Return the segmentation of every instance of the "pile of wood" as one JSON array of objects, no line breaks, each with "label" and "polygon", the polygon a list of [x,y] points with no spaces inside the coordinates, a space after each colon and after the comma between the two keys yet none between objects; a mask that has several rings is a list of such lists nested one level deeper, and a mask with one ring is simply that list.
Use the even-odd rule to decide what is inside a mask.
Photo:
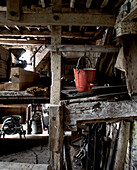
[{"label": "pile of wood", "polygon": [[40,76],[39,73],[31,72],[33,71],[27,71],[22,68],[16,67],[14,68],[12,68],[11,71],[11,82],[9,83],[5,83],[5,90],[24,90],[29,87],[33,86]]},{"label": "pile of wood", "polygon": [[31,87],[26,89],[26,92],[34,95],[34,96],[38,96],[49,97],[49,91],[48,87],[43,88],[35,86],[36,87]]}]

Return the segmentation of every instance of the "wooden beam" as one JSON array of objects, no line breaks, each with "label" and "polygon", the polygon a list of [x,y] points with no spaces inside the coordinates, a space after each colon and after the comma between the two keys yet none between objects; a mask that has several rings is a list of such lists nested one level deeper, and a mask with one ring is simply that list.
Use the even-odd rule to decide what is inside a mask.
[{"label": "wooden beam", "polygon": [[[63,116],[62,107],[59,106],[61,94],[61,52],[52,52],[51,55],[51,65],[52,81],[50,99],[50,105],[51,103],[50,110],[50,120],[50,128],[49,132],[50,140],[50,163],[53,169],[63,169],[62,166],[63,165],[62,161],[62,157],[63,151],[62,152],[63,144],[63,130],[64,132],[63,125]],[[56,46],[57,45],[61,43],[61,30],[62,30],[61,26],[52,26],[51,35],[52,35],[51,40],[51,44]]]},{"label": "wooden beam", "polygon": [[[9,36],[7,37],[11,36],[9,37],[13,36],[18,37],[16,36],[31,37],[51,37],[51,33],[50,31],[42,30],[41,31],[35,30],[30,30],[32,31],[26,30],[13,30],[11,31],[9,27],[5,28],[9,30],[1,30],[0,32],[0,36],[4,36],[2,37]],[[82,34],[81,32],[71,32],[71,26],[68,28],[70,29],[69,32],[65,31],[63,31],[61,36],[64,38],[81,38],[86,39],[84,38],[90,37],[96,32],[94,31],[89,31],[91,32],[86,31]]]},{"label": "wooden beam", "polygon": [[16,40],[12,41],[10,40],[0,40],[0,44],[3,45],[9,45],[13,46],[14,44],[14,46],[18,45],[16,46],[21,45],[28,45],[26,46],[37,45],[37,46],[42,45],[49,44],[50,43],[49,40],[23,40],[25,41],[21,40],[20,41]]},{"label": "wooden beam", "polygon": [[124,0],[119,0],[115,6],[114,5],[115,8],[119,6]]},{"label": "wooden beam", "polygon": [[[47,51],[44,55],[44,56],[41,61],[40,61],[36,67],[36,72],[40,72],[39,73],[43,70],[43,68],[50,63],[48,61],[49,54],[50,56],[50,51]],[[47,62],[46,63],[46,61],[47,61]]]},{"label": "wooden beam", "polygon": [[103,8],[108,4],[109,0],[104,0],[101,5],[101,8]]},{"label": "wooden beam", "polygon": [[45,8],[45,1],[43,0],[39,1],[41,2],[42,8]]},{"label": "wooden beam", "polygon": [[[128,96],[127,92],[123,92],[111,93],[111,92],[108,94],[102,94],[98,95],[98,94],[91,97],[90,98],[88,94],[86,98],[85,96],[87,95],[84,96],[84,93],[82,97],[82,94],[78,95],[76,94],[76,96],[77,98],[72,97],[73,94],[74,96],[75,94],[75,92],[74,94],[71,90],[72,93],[72,95],[68,95],[69,96],[68,99],[64,100],[63,99],[60,103],[64,105],[65,104],[79,103],[83,102],[87,102],[100,101],[104,101],[108,100],[110,101],[114,101],[115,98],[128,98]],[[63,94],[65,94],[64,92]]]},{"label": "wooden beam", "polygon": [[27,96],[0,96],[0,103],[3,104],[23,104],[38,103],[49,103],[49,101],[50,101],[48,97],[41,97]]},{"label": "wooden beam", "polygon": [[90,8],[92,1],[93,0],[87,0],[86,3],[86,8]]},{"label": "wooden beam", "polygon": [[20,30],[20,29],[16,24],[15,27],[19,32]]},{"label": "wooden beam", "polygon": [[8,30],[11,31],[9,27],[6,25],[3,26]]},{"label": "wooden beam", "polygon": [[51,0],[52,6],[52,11],[55,12],[61,12],[62,8],[62,0]]},{"label": "wooden beam", "polygon": [[105,120],[111,121],[123,119],[137,118],[137,107],[136,102],[128,100],[124,100],[126,101],[110,102],[105,101],[103,102],[99,101],[93,102],[87,102],[75,103],[69,104],[64,106],[64,122],[65,126],[67,126],[76,125],[77,121],[96,121],[96,122],[101,120],[102,121],[107,121]]},{"label": "wooden beam", "polygon": [[120,48],[116,47],[109,45],[100,46],[98,45],[88,45],[85,47],[85,45],[57,45],[55,46],[51,45],[47,45],[47,48],[52,51],[68,52],[85,52],[85,50],[86,48],[86,51],[95,52],[110,53],[116,53],[120,50],[118,49]]},{"label": "wooden beam", "polygon": [[122,121],[121,123],[119,135],[118,139],[118,143],[116,151],[116,155],[115,159],[114,168],[116,170],[124,169],[124,168],[126,157],[128,142],[130,134],[130,122]]},{"label": "wooden beam", "polygon": [[[63,141],[62,137],[63,138],[63,123],[62,125],[63,117],[63,111],[61,106],[56,107],[58,106],[57,105],[53,106],[54,105],[50,106],[50,114],[51,112],[50,119],[50,126],[51,124],[50,129],[50,150],[54,152],[59,152],[60,150],[61,152],[62,146],[60,142],[61,138]],[[61,132],[62,130],[62,133],[59,132]]]},{"label": "wooden beam", "polygon": [[21,16],[21,12],[22,0],[7,0],[6,2],[7,6],[7,10],[6,15],[8,20],[17,21],[19,21]]},{"label": "wooden beam", "polygon": [[[60,52],[55,51],[51,53],[51,67],[52,77],[51,94],[50,99],[51,97],[51,103],[53,104],[57,104],[57,103],[59,104],[61,92],[61,80],[60,82],[61,78],[61,52]],[[52,30],[51,34],[52,32],[51,44],[54,46],[59,45],[57,44],[61,43],[61,26],[52,26]]]},{"label": "wooden beam", "polygon": [[74,8],[75,6],[75,0],[71,0],[70,3],[70,8]]},{"label": "wooden beam", "polygon": [[6,19],[6,13],[4,12],[0,12],[0,25],[6,25],[4,24],[11,25],[43,25],[41,26],[50,25],[64,25],[64,26],[68,25],[81,26],[81,25],[86,26],[114,26],[115,22],[115,15],[103,13],[97,12],[99,13],[97,13],[93,11],[93,13],[72,13],[74,12],[68,13],[26,13],[22,14],[21,19],[20,21],[11,21]]}]

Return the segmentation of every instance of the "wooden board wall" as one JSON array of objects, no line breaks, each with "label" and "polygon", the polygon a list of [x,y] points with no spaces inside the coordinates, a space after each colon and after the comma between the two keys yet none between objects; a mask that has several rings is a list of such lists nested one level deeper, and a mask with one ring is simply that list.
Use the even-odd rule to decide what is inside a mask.
[{"label": "wooden board wall", "polygon": [[8,51],[4,48],[0,46],[0,79],[6,79],[7,77],[7,73],[8,69],[7,66],[7,61],[9,57],[9,51]]},{"label": "wooden board wall", "polygon": [[31,71],[27,71],[22,68],[16,67],[17,68],[12,68],[11,71],[11,83],[9,83],[5,84],[5,90],[23,90],[27,88],[28,87],[34,86],[35,81],[39,78],[40,74],[39,76],[39,73],[36,73]]}]

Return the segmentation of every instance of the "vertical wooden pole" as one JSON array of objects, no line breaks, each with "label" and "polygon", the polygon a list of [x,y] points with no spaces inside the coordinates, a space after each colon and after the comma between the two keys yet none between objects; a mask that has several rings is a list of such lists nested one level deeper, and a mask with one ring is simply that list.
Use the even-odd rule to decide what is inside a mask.
[{"label": "vertical wooden pole", "polygon": [[62,170],[62,154],[63,138],[63,116],[62,107],[58,106],[54,106],[56,105],[50,107],[50,130],[49,128],[50,135],[49,133],[50,137],[50,165],[51,165],[53,170]]},{"label": "vertical wooden pole", "polygon": [[[50,148],[51,154],[50,159],[50,163],[53,169],[57,170],[61,170],[62,168],[62,155],[63,137],[63,116],[62,107],[58,104],[60,103],[61,89],[61,52],[52,52],[51,55],[51,64],[52,82],[51,89],[50,102],[51,106],[50,107],[50,127],[49,131],[50,141]],[[59,44],[61,44],[61,26],[52,26],[51,35],[51,44],[55,46]]]},{"label": "vertical wooden pole", "polygon": [[[55,104],[58,105],[60,101],[61,87],[61,80],[60,82],[61,78],[61,52],[52,52],[51,55],[51,65],[52,81],[51,89],[50,102],[51,104]],[[51,37],[51,44],[55,46],[58,44],[61,44],[61,26],[52,26]]]},{"label": "vertical wooden pole", "polygon": [[121,124],[118,143],[116,154],[116,159],[114,165],[114,170],[120,170],[124,169],[124,163],[126,156],[127,147],[129,138],[130,128],[130,122],[122,121]]},{"label": "vertical wooden pole", "polygon": [[[60,103],[61,91],[61,52],[57,52],[59,51],[55,52],[52,52],[51,55],[51,65],[52,81],[50,99],[50,105],[51,103],[50,110],[50,127],[49,131],[50,141],[50,152],[51,150],[50,163],[51,165],[53,170],[62,170],[62,156],[63,136],[63,116],[62,107],[58,104]],[[52,26],[51,29],[51,44],[55,46],[55,47],[60,44],[61,44],[61,26]],[[62,11],[61,10],[62,0],[52,0],[52,11],[57,13]]]},{"label": "vertical wooden pole", "polygon": [[33,60],[34,58],[33,63],[33,70],[35,73],[36,69],[35,67],[36,63],[36,56],[34,54]]}]

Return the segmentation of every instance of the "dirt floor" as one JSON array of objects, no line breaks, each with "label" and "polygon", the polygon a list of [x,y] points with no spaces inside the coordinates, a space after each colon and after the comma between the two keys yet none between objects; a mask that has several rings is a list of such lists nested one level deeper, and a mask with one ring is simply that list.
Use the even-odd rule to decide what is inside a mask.
[{"label": "dirt floor", "polygon": [[0,162],[12,162],[21,163],[38,164],[49,164],[49,159],[50,157],[48,143],[48,137],[44,137],[46,138],[39,139],[35,140],[37,139],[0,139],[0,148],[1,146],[0,153]]}]

